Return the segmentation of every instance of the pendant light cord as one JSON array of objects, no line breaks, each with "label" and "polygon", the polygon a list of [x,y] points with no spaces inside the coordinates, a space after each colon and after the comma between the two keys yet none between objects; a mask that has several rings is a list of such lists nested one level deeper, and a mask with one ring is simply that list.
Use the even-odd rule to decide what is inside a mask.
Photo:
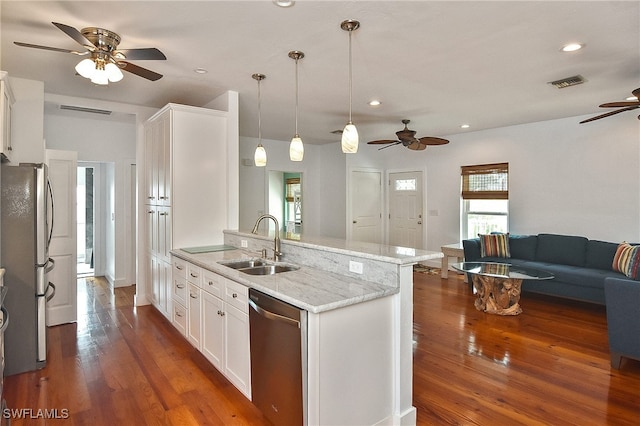
[{"label": "pendant light cord", "polygon": [[261,79],[258,79],[258,132],[259,144],[261,144],[261,92],[260,88],[261,84]]},{"label": "pendant light cord", "polygon": [[298,137],[298,58],[296,58],[295,61],[295,79],[296,83],[295,94],[295,136]]},{"label": "pendant light cord", "polygon": [[351,35],[352,37],[352,32],[350,29],[349,34],[349,123],[352,123],[352,42]]}]

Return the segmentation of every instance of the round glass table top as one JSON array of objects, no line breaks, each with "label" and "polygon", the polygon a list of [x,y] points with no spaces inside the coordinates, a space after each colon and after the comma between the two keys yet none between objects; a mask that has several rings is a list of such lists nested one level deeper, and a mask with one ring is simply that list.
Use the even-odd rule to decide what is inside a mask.
[{"label": "round glass table top", "polygon": [[483,262],[464,262],[451,265],[455,270],[466,273],[508,279],[546,280],[555,278],[553,274],[540,270],[512,265],[507,263]]}]

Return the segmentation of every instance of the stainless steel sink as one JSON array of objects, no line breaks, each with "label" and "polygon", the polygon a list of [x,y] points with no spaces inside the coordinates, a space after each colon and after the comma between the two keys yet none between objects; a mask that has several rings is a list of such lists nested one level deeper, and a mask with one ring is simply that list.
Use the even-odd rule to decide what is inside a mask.
[{"label": "stainless steel sink", "polygon": [[271,275],[284,272],[291,271],[299,269],[298,267],[287,265],[275,265],[266,265],[239,269],[239,271],[247,274],[254,275]]},{"label": "stainless steel sink", "polygon": [[260,259],[251,259],[249,260],[242,260],[223,262],[219,262],[220,264],[228,267],[234,269],[241,269],[250,268],[267,265],[269,264],[265,261]]}]

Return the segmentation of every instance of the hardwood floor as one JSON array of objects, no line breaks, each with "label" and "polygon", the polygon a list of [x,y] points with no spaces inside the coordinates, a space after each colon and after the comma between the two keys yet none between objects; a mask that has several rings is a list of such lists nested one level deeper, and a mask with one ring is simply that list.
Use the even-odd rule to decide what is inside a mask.
[{"label": "hardwood floor", "polygon": [[[418,424],[513,425],[517,424],[636,425],[640,422],[640,361],[624,360],[620,370],[610,369],[604,307],[524,294],[521,301],[524,312],[517,317],[503,317],[484,314],[475,310],[468,286],[454,273],[445,281],[437,275],[414,273],[414,332],[416,341],[414,355],[414,404],[418,409]],[[4,390],[9,407],[29,417],[38,417],[38,409],[57,410],[54,414],[67,419],[46,420],[42,418],[12,419],[12,425],[51,424],[78,425],[267,425],[259,411],[219,373],[151,306],[133,308],[134,287],[116,289],[112,296],[105,281],[98,279],[79,279],[79,322],[49,328],[49,361],[44,370],[6,377]]]}]

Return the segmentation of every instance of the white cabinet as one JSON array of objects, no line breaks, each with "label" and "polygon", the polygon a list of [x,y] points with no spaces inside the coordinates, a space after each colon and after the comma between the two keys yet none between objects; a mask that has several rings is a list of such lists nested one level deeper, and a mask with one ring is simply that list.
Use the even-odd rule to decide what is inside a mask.
[{"label": "white cabinet", "polygon": [[189,303],[188,312],[188,340],[194,347],[200,351],[202,351],[201,341],[202,327],[202,290],[197,286],[189,282],[188,289]]},{"label": "white cabinet", "polygon": [[183,336],[187,337],[188,326],[187,295],[188,290],[186,277],[187,267],[187,262],[179,258],[173,257],[172,260],[171,284],[172,314],[171,321]]},{"label": "white cabinet", "polygon": [[249,398],[251,397],[250,386],[250,353],[248,303],[248,289],[243,285],[227,279],[217,274],[177,258],[173,256],[173,299],[174,313],[173,324],[230,382]]},{"label": "white cabinet", "polygon": [[14,98],[8,80],[8,74],[4,71],[0,71],[0,129],[1,149],[0,154],[3,158],[3,160],[11,161],[13,149],[11,139],[11,125],[12,107],[14,102]]},{"label": "white cabinet", "polygon": [[[227,160],[229,139],[227,133],[228,112],[172,104],[168,104],[145,123],[145,157],[144,172],[145,178],[146,244],[147,260],[151,266],[146,268],[151,274],[147,274],[152,303],[171,320],[175,315],[171,308],[172,281],[161,272],[171,268],[170,249],[223,243],[223,230],[230,226],[227,203],[229,195],[227,185],[229,172],[234,170]],[[188,311],[189,306],[183,306]]]}]

